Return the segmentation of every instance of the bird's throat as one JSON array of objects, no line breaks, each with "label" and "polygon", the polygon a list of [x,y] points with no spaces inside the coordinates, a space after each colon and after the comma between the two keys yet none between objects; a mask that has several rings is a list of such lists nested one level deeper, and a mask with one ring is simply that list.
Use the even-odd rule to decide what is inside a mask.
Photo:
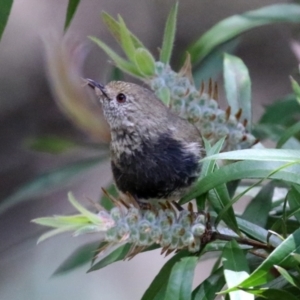
[{"label": "bird's throat", "polygon": [[142,138],[139,133],[134,130],[130,128],[126,129],[120,129],[112,130],[111,133],[111,146],[112,156],[118,158],[123,154],[131,155],[136,151],[137,151],[141,150],[142,144]]}]

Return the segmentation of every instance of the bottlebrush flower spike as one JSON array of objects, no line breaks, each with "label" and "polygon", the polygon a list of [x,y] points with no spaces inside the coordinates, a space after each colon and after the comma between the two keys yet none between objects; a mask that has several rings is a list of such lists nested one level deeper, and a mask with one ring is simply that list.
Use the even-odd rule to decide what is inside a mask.
[{"label": "bottlebrush flower spike", "polygon": [[70,192],[69,195],[69,202],[81,213],[73,216],[59,216],[40,218],[31,221],[33,222],[42,225],[54,228],[55,229],[42,235],[38,241],[38,243],[56,234],[68,231],[72,231],[74,236],[81,234],[92,233],[101,233],[101,240],[106,241],[111,246],[124,243],[132,243],[134,251],[135,255],[146,247],[156,244],[161,245],[163,252],[183,249],[187,249],[192,252],[199,251],[202,237],[206,234],[206,217],[202,214],[194,213],[191,208],[187,210],[176,211],[170,204],[162,204],[158,207],[145,210],[139,209],[133,199],[129,200],[133,202],[128,204],[121,200],[114,201],[115,207],[108,211],[98,205],[99,213],[93,213],[84,208],[74,197]]},{"label": "bottlebrush flower spike", "polygon": [[219,108],[217,100],[218,94],[217,85],[210,81],[208,87],[207,94],[203,83],[199,91],[195,88],[190,72],[191,69],[189,55],[183,67],[179,73],[172,70],[170,66],[156,61],[155,68],[155,76],[150,78],[144,79],[149,85],[153,91],[159,95],[161,89],[169,89],[170,99],[169,107],[178,115],[188,120],[196,126],[202,135],[213,144],[225,136],[226,138],[222,151],[226,151],[250,148],[258,141],[252,134],[248,133],[243,123],[239,122],[241,111],[235,115],[232,115],[230,107],[225,111]]}]

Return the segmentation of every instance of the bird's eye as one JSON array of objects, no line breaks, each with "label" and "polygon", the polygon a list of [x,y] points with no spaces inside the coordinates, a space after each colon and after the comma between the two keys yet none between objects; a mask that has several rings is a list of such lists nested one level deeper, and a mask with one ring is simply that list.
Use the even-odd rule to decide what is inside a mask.
[{"label": "bird's eye", "polygon": [[116,100],[120,103],[124,103],[126,100],[126,96],[122,93],[121,93],[117,95]]}]

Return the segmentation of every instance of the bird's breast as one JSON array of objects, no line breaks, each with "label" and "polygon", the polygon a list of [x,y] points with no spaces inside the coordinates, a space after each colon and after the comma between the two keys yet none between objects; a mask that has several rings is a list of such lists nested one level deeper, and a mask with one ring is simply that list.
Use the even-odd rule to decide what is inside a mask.
[{"label": "bird's breast", "polygon": [[[141,199],[158,198],[166,198],[175,193],[190,186],[196,179],[200,172],[200,167],[199,163],[200,155],[200,146],[196,143],[188,143],[174,139],[170,134],[162,134],[155,139],[149,140],[138,138],[132,134],[131,135],[119,133],[112,141],[111,147],[112,155],[112,170],[117,187],[124,193],[128,192],[133,195]],[[194,150],[198,145],[199,153]],[[132,144],[133,140],[136,144]]]}]

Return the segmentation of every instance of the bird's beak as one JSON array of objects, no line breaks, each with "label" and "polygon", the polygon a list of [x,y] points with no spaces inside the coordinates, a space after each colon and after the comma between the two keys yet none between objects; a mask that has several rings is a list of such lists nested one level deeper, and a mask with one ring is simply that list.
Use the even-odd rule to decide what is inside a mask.
[{"label": "bird's beak", "polygon": [[110,99],[105,91],[105,87],[101,84],[96,82],[97,81],[91,80],[93,79],[86,78],[87,84],[89,86],[94,89],[97,96],[102,96],[102,95],[106,97],[106,98],[110,100]]}]

